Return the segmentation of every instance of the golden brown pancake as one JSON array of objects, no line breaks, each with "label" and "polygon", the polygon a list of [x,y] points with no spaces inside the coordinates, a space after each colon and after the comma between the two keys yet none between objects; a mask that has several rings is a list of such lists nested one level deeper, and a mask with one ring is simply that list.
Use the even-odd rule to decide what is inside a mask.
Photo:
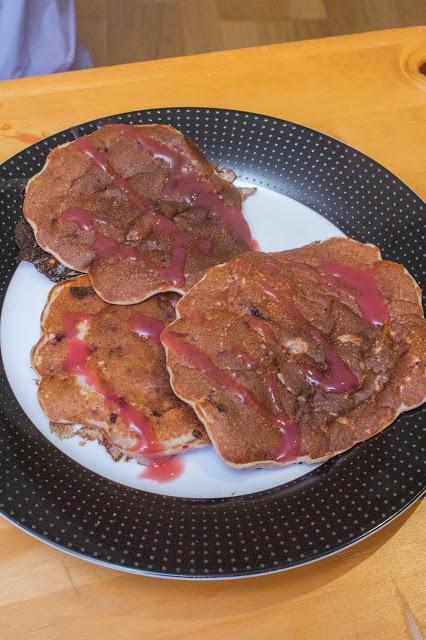
[{"label": "golden brown pancake", "polygon": [[115,460],[124,454],[142,460],[179,452],[189,447],[197,447],[209,444],[204,429],[189,406],[178,400],[171,390],[165,363],[165,355],[159,339],[160,331],[175,318],[176,294],[163,294],[133,306],[117,306],[106,303],[93,291],[88,276],[80,276],[56,285],[50,292],[41,320],[42,336],[32,353],[33,366],[40,376],[38,395],[41,406],[48,417],[54,430],[61,435],[77,435],[102,442]]},{"label": "golden brown pancake", "polygon": [[33,228],[38,244],[70,269],[89,274],[93,288],[107,302],[119,304],[137,303],[160,291],[184,292],[197,282],[209,267],[221,263],[253,246],[249,228],[242,214],[242,193],[224,178],[191,141],[169,125],[116,125],[106,126],[89,135],[57,148],[49,154],[45,168],[28,183],[24,204],[24,215]]},{"label": "golden brown pancake", "polygon": [[211,270],[177,304],[177,320],[162,332],[172,386],[176,394],[191,405],[204,425],[217,451],[227,463],[238,467],[279,465],[299,461],[322,461],[382,431],[401,413],[424,402],[426,394],[426,325],[421,307],[419,287],[403,267],[393,262],[382,260],[378,248],[346,239],[337,238],[289,251],[271,254],[257,252],[247,253]]}]

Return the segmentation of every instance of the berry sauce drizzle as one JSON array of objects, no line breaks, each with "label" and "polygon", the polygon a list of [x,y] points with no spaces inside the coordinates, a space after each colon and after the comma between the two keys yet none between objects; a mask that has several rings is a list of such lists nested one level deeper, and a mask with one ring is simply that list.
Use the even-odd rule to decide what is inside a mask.
[{"label": "berry sauce drizzle", "polygon": [[136,314],[129,319],[129,328],[139,336],[144,338],[153,340],[153,341],[161,346],[160,335],[165,327],[165,323],[161,320],[149,317],[142,314]]},{"label": "berry sauce drizzle", "polygon": [[[155,436],[152,424],[149,418],[116,393],[113,389],[102,381],[94,370],[89,367],[90,348],[84,340],[84,333],[93,318],[93,315],[69,312],[63,315],[63,331],[68,343],[68,351],[63,364],[63,370],[81,377],[86,385],[102,396],[106,405],[116,416],[120,415],[124,422],[132,433],[136,436],[136,443],[132,450],[141,454],[149,461],[141,477],[158,482],[166,482],[174,480],[183,470],[183,462],[176,456],[159,457],[164,448]],[[150,337],[156,340],[162,328],[154,327],[152,323],[149,327],[145,317],[145,327]],[[136,332],[142,323],[141,318],[135,315],[134,323]],[[154,324],[156,320],[150,319]]]},{"label": "berry sauce drizzle", "polygon": [[300,453],[300,428],[298,424],[290,418],[282,406],[279,395],[279,387],[277,373],[269,372],[264,377],[264,385],[270,397],[273,407],[273,412],[276,417],[277,425],[278,429],[282,435],[281,443],[278,449],[275,453],[275,459],[280,462],[289,461],[298,457]]},{"label": "berry sauce drizzle", "polygon": [[374,273],[354,268],[344,264],[334,261],[323,261],[320,265],[323,279],[329,285],[336,288],[351,297],[355,300],[364,319],[374,326],[381,326],[389,319],[389,310],[384,297],[378,288],[375,280]]},{"label": "berry sauce drizzle", "polygon": [[151,460],[145,467],[139,477],[153,481],[157,483],[164,483],[172,481],[181,476],[184,470],[184,462],[182,456],[178,455],[166,456]]},{"label": "berry sauce drizzle", "polygon": [[72,373],[82,377],[85,383],[103,397],[106,404],[121,416],[130,430],[137,434],[137,443],[134,450],[148,456],[160,453],[162,449],[161,445],[155,438],[150,420],[142,413],[137,410],[100,379],[96,372],[91,369],[88,362],[91,350],[84,340],[84,328],[88,326],[93,318],[91,315],[68,312],[63,317],[63,329],[68,342],[68,352],[63,365],[64,371]]},{"label": "berry sauce drizzle", "polygon": [[[78,149],[88,157],[98,168],[109,176],[113,186],[119,189],[127,199],[133,205],[142,213],[149,213],[153,220],[155,231],[164,233],[169,237],[170,247],[169,266],[156,269],[157,274],[176,287],[181,288],[185,286],[185,277],[184,272],[189,249],[193,246],[206,255],[210,255],[214,244],[210,238],[194,238],[190,233],[180,231],[173,220],[153,209],[150,203],[144,198],[132,187],[127,179],[117,173],[109,161],[98,150],[88,137],[82,137],[74,142]],[[122,133],[133,137],[156,158],[161,158],[171,167],[182,167],[182,161],[178,154],[144,135],[130,125],[112,125]],[[114,255],[121,255],[132,260],[138,259],[141,255],[134,246],[117,241],[102,234],[96,233],[93,246],[96,256],[104,257]],[[79,208],[69,208],[61,212],[61,218],[75,223],[82,231],[94,231],[94,218],[89,211]],[[197,203],[192,199],[192,207]]]},{"label": "berry sauce drizzle", "polygon": [[134,126],[122,124],[114,126],[118,131],[135,139],[141,147],[147,150],[154,159],[160,159],[166,163],[170,171],[167,181],[163,187],[162,192],[166,195],[180,195],[189,206],[206,208],[219,218],[235,240],[246,243],[254,248],[256,244],[252,238],[248,224],[243,215],[241,207],[232,206],[225,203],[220,193],[216,193],[210,183],[201,180],[191,172],[185,164],[181,155],[176,151],[146,135],[141,130]]},{"label": "berry sauce drizzle", "polygon": [[264,419],[275,427],[282,435],[282,442],[278,451],[274,451],[274,458],[280,462],[289,461],[297,457],[299,449],[299,429],[297,424],[289,418],[284,409],[280,406],[277,393],[278,390],[269,379],[266,383],[268,392],[271,388],[276,395],[271,396],[274,408],[271,412],[255,397],[253,393],[229,374],[215,365],[211,359],[186,339],[167,327],[163,332],[161,337],[163,345],[171,352],[177,354],[193,367],[205,374],[213,381],[226,391],[239,402],[256,410]]},{"label": "berry sauce drizzle", "polygon": [[[291,299],[294,294],[289,284],[278,279],[282,276],[279,268],[273,264],[268,264],[265,270],[268,275],[275,278],[274,283],[263,273],[257,272],[256,281],[267,296],[284,308],[289,315],[298,323],[307,324],[310,332],[315,341],[321,345],[328,370],[326,375],[312,366],[306,367],[305,374],[308,381],[322,391],[340,394],[359,387],[358,379],[348,366],[336,352],[326,336],[309,322],[303,315],[298,307]],[[278,340],[271,323],[264,319],[255,317],[249,317],[246,322],[247,326],[261,335],[265,339],[269,339],[277,344]],[[241,270],[241,263],[237,260],[233,263],[234,269]]]}]

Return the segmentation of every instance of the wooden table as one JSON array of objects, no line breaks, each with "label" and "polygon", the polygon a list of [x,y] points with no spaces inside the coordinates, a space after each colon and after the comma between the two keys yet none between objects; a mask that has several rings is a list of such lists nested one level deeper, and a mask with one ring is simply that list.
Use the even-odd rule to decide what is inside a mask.
[{"label": "wooden table", "polygon": [[[426,621],[426,599],[424,591],[424,523],[425,505],[420,503],[382,531],[338,556],[289,572],[253,579],[201,584],[128,575],[83,562],[46,546],[0,520],[0,636],[1,640],[114,639],[211,639],[228,638],[306,640],[382,640],[421,639],[419,629]],[[426,58],[426,28],[418,27],[118,66],[0,83],[0,161],[36,139],[73,124],[104,115],[141,108],[186,105],[214,106],[249,110],[289,119],[324,131],[364,151],[396,173],[420,194],[426,195],[426,77],[418,69]]]}]

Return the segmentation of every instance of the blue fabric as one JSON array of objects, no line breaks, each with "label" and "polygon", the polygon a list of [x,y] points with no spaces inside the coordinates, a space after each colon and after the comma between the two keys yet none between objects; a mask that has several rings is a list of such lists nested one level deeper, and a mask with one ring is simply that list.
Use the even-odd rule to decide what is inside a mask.
[{"label": "blue fabric", "polygon": [[73,0],[0,0],[0,79],[5,79],[45,74],[93,66],[90,54],[86,49],[77,43],[75,9]]}]

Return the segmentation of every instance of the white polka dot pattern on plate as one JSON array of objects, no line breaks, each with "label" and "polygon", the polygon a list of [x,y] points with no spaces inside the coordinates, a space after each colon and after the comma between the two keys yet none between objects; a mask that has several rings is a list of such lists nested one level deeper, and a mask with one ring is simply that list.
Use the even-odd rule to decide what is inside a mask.
[{"label": "white polka dot pattern on plate", "polygon": [[[0,386],[0,510],[9,518],[36,535],[69,551],[131,570],[162,575],[211,578],[249,575],[293,567],[319,558],[346,547],[396,516],[421,494],[424,486],[424,408],[403,415],[383,433],[290,483],[264,492],[232,498],[202,500],[167,497],[124,487],[91,472],[65,457],[33,427],[18,405],[3,374]],[[21,213],[25,181],[41,169],[49,149],[109,122],[143,123],[160,122],[172,124],[194,139],[214,162],[233,167],[242,179],[276,190],[314,209],[355,239],[379,245],[385,257],[403,263],[421,285],[425,280],[424,245],[425,205],[404,183],[368,157],[336,140],[295,124],[255,114],[226,110],[182,107],[141,111],[104,118],[57,134],[22,151],[0,167],[1,293],[3,297],[16,266],[16,249],[13,238],[15,222]]]}]

